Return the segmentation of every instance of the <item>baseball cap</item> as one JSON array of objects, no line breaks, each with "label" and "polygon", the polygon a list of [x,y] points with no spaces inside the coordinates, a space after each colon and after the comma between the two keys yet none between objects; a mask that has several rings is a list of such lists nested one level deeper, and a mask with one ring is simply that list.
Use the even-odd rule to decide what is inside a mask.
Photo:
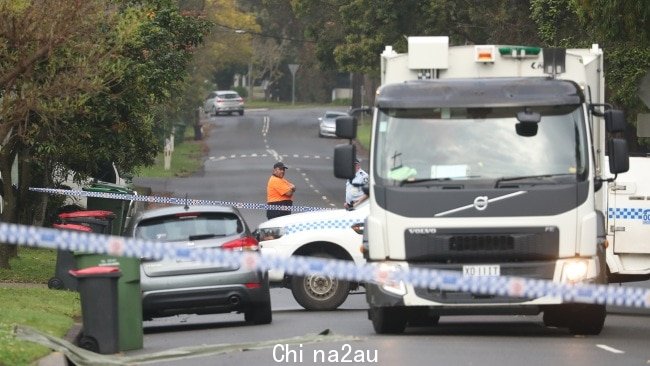
[{"label": "baseball cap", "polygon": [[355,158],[354,161],[354,163],[361,163],[361,160],[359,158]]},{"label": "baseball cap", "polygon": [[273,167],[274,169],[279,168],[284,170],[288,169],[282,162],[278,162],[273,165]]}]

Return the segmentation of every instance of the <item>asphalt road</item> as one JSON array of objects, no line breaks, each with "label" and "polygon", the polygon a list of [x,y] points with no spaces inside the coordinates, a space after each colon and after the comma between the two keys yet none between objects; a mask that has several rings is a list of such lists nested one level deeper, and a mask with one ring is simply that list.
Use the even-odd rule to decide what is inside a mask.
[{"label": "asphalt road", "polygon": [[[604,331],[597,337],[574,337],[565,330],[544,327],[540,316],[465,317],[442,317],[439,326],[427,328],[408,328],[403,336],[377,336],[367,318],[364,294],[351,295],[339,310],[330,312],[307,312],[293,300],[289,289],[272,289],[273,324],[257,326],[245,324],[241,314],[215,315],[191,315],[157,319],[144,323],[145,336],[143,349],[126,353],[130,355],[150,354],[180,347],[270,341],[269,348],[155,363],[162,365],[335,365],[351,363],[369,365],[650,365],[648,338],[650,334],[650,317],[646,315],[608,314]],[[295,205],[322,207],[342,207],[344,193],[344,182],[333,177],[331,156],[334,146],[345,140],[317,138],[317,119],[323,109],[299,109],[278,111],[247,111],[244,116],[222,116],[209,120],[213,125],[206,140],[210,149],[202,174],[189,178],[165,180],[154,179],[140,180],[135,183],[151,186],[154,192],[167,192],[175,196],[238,202],[264,203],[265,199],[265,186],[274,162],[281,159],[288,167],[287,176],[297,187]],[[287,344],[284,339],[322,332],[325,328],[337,335],[356,336],[354,340],[319,343]],[[252,229],[265,220],[263,211],[241,210]]]}]

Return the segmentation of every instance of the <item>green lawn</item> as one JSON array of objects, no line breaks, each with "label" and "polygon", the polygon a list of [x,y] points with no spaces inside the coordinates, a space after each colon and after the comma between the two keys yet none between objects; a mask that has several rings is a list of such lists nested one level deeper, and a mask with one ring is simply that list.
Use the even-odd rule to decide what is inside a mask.
[{"label": "green lawn", "polygon": [[58,337],[63,337],[73,324],[75,319],[81,316],[79,296],[78,292],[54,290],[48,289],[45,284],[49,278],[54,275],[56,254],[54,250],[20,247],[18,257],[10,260],[11,270],[0,269],[0,316],[0,365],[28,365],[51,352],[48,348],[30,342],[20,341],[13,338],[12,331],[14,325],[18,324],[30,326]]},{"label": "green lawn", "polygon": [[186,177],[201,169],[203,161],[204,151],[204,146],[202,141],[193,141],[193,129],[186,129],[185,140],[183,143],[175,145],[169,170],[164,170],[164,156],[163,151],[159,153],[153,166],[140,168],[136,175],[140,177]]}]

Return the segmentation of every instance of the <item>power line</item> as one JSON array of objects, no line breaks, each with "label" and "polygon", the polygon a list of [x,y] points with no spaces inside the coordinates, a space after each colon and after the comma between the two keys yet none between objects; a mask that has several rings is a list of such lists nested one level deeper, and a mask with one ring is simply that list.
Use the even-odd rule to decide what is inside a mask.
[{"label": "power line", "polygon": [[249,34],[265,38],[270,38],[280,40],[285,40],[297,42],[302,43],[318,43],[315,41],[311,40],[294,38],[290,37],[286,37],[257,32],[239,28],[234,28],[230,26],[225,25],[216,23],[213,24],[223,28],[229,29],[235,33],[244,34]]}]

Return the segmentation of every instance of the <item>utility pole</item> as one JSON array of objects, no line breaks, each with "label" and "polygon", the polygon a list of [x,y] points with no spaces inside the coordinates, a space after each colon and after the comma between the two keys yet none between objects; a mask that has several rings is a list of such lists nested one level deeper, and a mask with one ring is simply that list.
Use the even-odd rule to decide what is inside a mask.
[{"label": "utility pole", "polygon": [[292,75],[292,105],[296,104],[295,103],[295,75],[300,65],[298,64],[289,64],[288,66]]}]

